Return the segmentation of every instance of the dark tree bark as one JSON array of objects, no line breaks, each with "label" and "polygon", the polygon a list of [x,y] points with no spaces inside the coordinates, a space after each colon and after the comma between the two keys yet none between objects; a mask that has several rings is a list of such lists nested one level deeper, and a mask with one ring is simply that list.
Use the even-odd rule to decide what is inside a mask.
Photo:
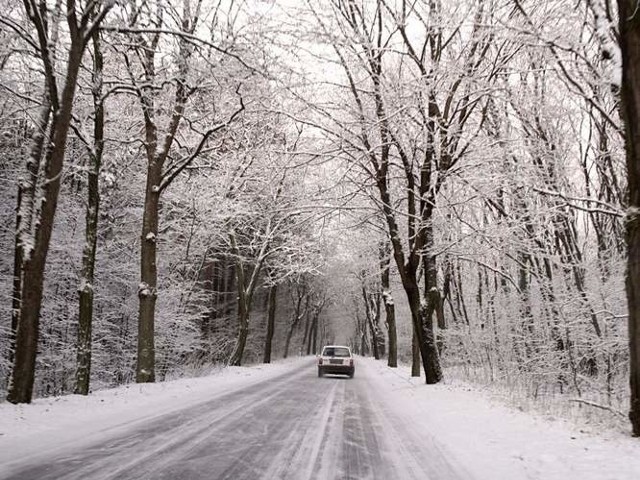
[{"label": "dark tree bark", "polygon": [[411,377],[419,377],[421,370],[420,366],[421,356],[419,341],[414,327],[413,331],[411,349],[412,356]]},{"label": "dark tree bark", "polygon": [[92,36],[93,48],[93,96],[95,117],[94,122],[94,134],[93,147],[90,151],[89,158],[88,185],[88,197],[85,226],[85,246],[83,251],[81,277],[81,283],[79,289],[79,310],[77,352],[76,383],[74,392],[78,394],[87,395],[89,391],[91,367],[93,304],[94,293],[93,286],[95,265],[99,206],[100,208],[99,180],[104,144],[104,111],[102,86],[103,60],[100,42],[100,35],[97,30]]},{"label": "dark tree bark", "polygon": [[385,321],[388,333],[388,367],[397,368],[397,335],[395,315],[395,307],[393,298],[390,289],[390,273],[389,269],[390,259],[390,246],[388,242],[385,242],[380,249],[381,284],[382,290],[382,297],[385,309]]},{"label": "dark tree bark", "polygon": [[367,325],[366,317],[362,319],[358,318],[358,326],[360,343],[359,346],[359,355],[365,356],[369,354],[368,348]]},{"label": "dark tree bark", "polygon": [[629,313],[628,321],[630,360],[630,409],[629,416],[634,436],[640,436],[640,16],[638,15],[636,2],[631,0],[618,0],[620,43],[622,59],[621,108],[625,126],[627,175],[628,179],[628,212],[626,222],[626,234],[628,254],[626,277],[626,290]]},{"label": "dark tree bark", "polygon": [[310,338],[310,330],[312,319],[312,314],[311,310],[307,310],[305,317],[305,323],[303,336],[300,351],[300,353],[304,352]]},{"label": "dark tree bark", "polygon": [[[298,327],[299,323],[306,313],[308,309],[309,299],[307,288],[305,283],[299,283],[295,285],[295,305],[294,316],[285,340],[284,358],[288,357],[291,339],[296,328]],[[303,300],[304,302],[304,308],[303,305]]]},{"label": "dark tree bark", "polygon": [[285,340],[285,346],[284,351],[283,358],[288,358],[291,339],[300,319],[295,317],[290,327]]},{"label": "dark tree bark", "polygon": [[325,307],[327,299],[326,294],[322,296],[316,295],[315,300],[311,308],[311,321],[307,344],[306,355],[310,355],[312,351],[316,354],[317,348],[318,324],[319,324],[320,316]]},{"label": "dark tree bark", "polygon": [[307,343],[306,351],[306,355],[310,355],[312,350],[312,345],[314,338],[315,333],[317,330],[317,326],[318,316],[314,311],[314,314],[311,323],[309,335]]},{"label": "dark tree bark", "polygon": [[[152,156],[149,160],[147,167],[147,177],[141,237],[141,247],[140,282],[138,290],[139,305],[138,320],[138,341],[136,375],[136,382],[141,383],[155,382],[155,342],[154,338],[155,324],[155,307],[157,296],[157,242],[160,194],[156,187],[161,183],[162,173],[162,163]],[[155,139],[150,145],[155,151]]]},{"label": "dark tree bark", "polygon": [[267,329],[265,341],[265,347],[263,361],[265,363],[271,363],[272,345],[275,328],[275,318],[277,303],[277,293],[278,285],[274,284],[269,288],[268,301],[268,310]]},{"label": "dark tree bark", "polygon": [[10,364],[14,362],[15,343],[20,314],[22,290],[22,268],[24,261],[24,246],[25,236],[30,234],[33,203],[35,196],[35,190],[39,173],[41,160],[44,151],[45,135],[51,118],[51,104],[46,95],[41,109],[40,118],[33,135],[29,159],[27,161],[27,179],[19,184],[18,188],[16,214],[16,228],[14,250],[13,288],[12,295],[12,315],[9,357]]},{"label": "dark tree bark", "polygon": [[[160,200],[162,192],[198,157],[210,138],[219,131],[227,128],[244,109],[243,98],[239,96],[240,106],[225,122],[217,124],[201,134],[198,145],[185,155],[166,164],[184,116],[188,99],[198,88],[188,86],[189,61],[196,47],[187,37],[192,35],[198,25],[199,7],[194,13],[188,8],[184,9],[181,24],[183,35],[177,35],[178,43],[177,67],[174,80],[175,86],[174,98],[170,107],[158,108],[156,96],[159,90],[151,87],[157,83],[156,65],[162,31],[165,4],[158,4],[154,18],[149,21],[153,27],[146,38],[141,32],[136,32],[134,49],[144,71],[144,87],[134,82],[133,86],[139,99],[144,121],[144,143],[147,165],[147,175],[141,236],[141,250],[140,281],[138,289],[139,306],[138,321],[138,340],[136,378],[137,383],[155,382],[155,307],[157,296],[157,246]],[[164,134],[159,130],[158,111],[170,111]],[[130,64],[129,55],[125,55],[124,60],[132,80],[136,76]],[[136,17],[133,22],[140,19]]]},{"label": "dark tree bark", "polygon": [[376,327],[376,324],[374,320],[370,318],[369,321],[369,332],[371,336],[371,346],[372,352],[374,359],[378,360],[380,359],[380,355],[379,332]]},{"label": "dark tree bark", "polygon": [[[26,190],[22,189],[20,200],[24,203],[18,206],[23,224],[18,226],[15,257],[19,264],[20,294],[16,296],[20,304],[18,316],[15,320],[16,332],[14,364],[7,399],[10,403],[30,403],[32,398],[39,330],[39,321],[43,290],[44,272],[57,205],[68,134],[70,127],[78,75],[87,42],[110,8],[110,3],[94,17],[94,12],[100,8],[99,2],[90,3],[79,19],[75,0],[67,0],[66,15],[70,39],[67,58],[67,66],[62,93],[58,93],[56,75],[47,25],[48,19],[42,16],[47,14],[35,0],[23,0],[29,18],[37,33],[40,57],[43,63],[47,88],[44,109],[50,106],[51,112],[43,113],[42,118],[51,118],[47,133],[37,132],[32,153],[38,152],[38,135],[47,135],[41,157],[29,159],[27,163],[28,177]],[[40,173],[45,174],[40,188],[36,188],[35,180]],[[39,207],[35,209],[36,199],[42,199]],[[42,169],[35,166],[33,162],[44,164]],[[27,198],[26,191],[33,191],[32,195]]]},{"label": "dark tree bark", "polygon": [[380,345],[381,345],[379,324],[380,316],[380,303],[382,295],[381,286],[377,281],[372,285],[368,285],[366,272],[362,271],[360,278],[362,295],[365,308],[365,323],[362,327],[364,332],[369,327],[369,333],[371,337],[371,352],[376,360],[380,359]]},{"label": "dark tree bark", "polygon": [[319,329],[320,317],[317,317],[315,323],[314,322],[313,339],[312,347],[313,351],[313,354],[316,355],[318,354],[318,333]]},{"label": "dark tree bark", "polygon": [[[260,273],[269,249],[269,241],[265,240],[255,261],[255,264],[248,279],[245,270],[245,263],[243,262],[236,242],[235,233],[231,232],[229,236],[230,238],[232,252],[236,259],[236,277],[238,300],[238,311],[237,315],[238,323],[238,334],[235,346],[229,360],[229,365],[240,366],[242,362],[249,330],[249,318],[254,294]],[[270,228],[271,222],[268,222],[266,229],[264,233],[266,238],[270,238],[271,233]]]},{"label": "dark tree bark", "polygon": [[[424,238],[424,227],[417,232],[413,223],[409,223],[409,238],[416,238],[415,244],[411,245],[409,254],[406,260],[403,246],[400,240],[399,231],[394,212],[391,207],[390,198],[387,188],[387,178],[388,160],[382,163],[383,168],[380,169],[377,184],[380,193],[387,222],[394,256],[396,263],[408,301],[413,321],[414,331],[424,370],[426,383],[431,384],[440,382],[442,378],[442,373],[433,330],[432,317],[433,311],[423,307],[421,300],[421,294],[418,282],[418,267],[422,250],[422,242]],[[415,219],[415,215],[409,213],[409,219]]]}]

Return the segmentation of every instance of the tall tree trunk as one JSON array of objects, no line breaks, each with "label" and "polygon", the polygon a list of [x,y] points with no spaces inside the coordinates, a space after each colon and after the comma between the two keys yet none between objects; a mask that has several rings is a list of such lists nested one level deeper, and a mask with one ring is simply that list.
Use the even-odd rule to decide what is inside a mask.
[{"label": "tall tree trunk", "polygon": [[626,277],[626,290],[629,313],[628,319],[630,360],[630,409],[629,416],[634,436],[640,436],[640,17],[637,13],[637,2],[630,0],[618,0],[620,41],[622,59],[621,106],[626,136],[626,156],[628,183],[628,211],[626,221],[626,232],[628,253]]},{"label": "tall tree trunk", "polygon": [[390,259],[390,245],[386,241],[380,248],[381,283],[382,291],[382,297],[385,309],[385,321],[388,333],[388,367],[397,368],[397,335],[395,315],[395,307],[393,298],[390,289],[390,273],[389,269]]},{"label": "tall tree trunk", "polygon": [[[19,250],[14,252],[21,264],[21,287],[19,316],[16,320],[16,334],[14,364],[7,399],[10,403],[30,403],[32,398],[39,331],[39,322],[43,288],[44,272],[56,210],[66,146],[77,82],[77,77],[81,62],[85,44],[83,39],[84,31],[75,31],[70,46],[65,83],[61,98],[55,99],[53,117],[47,146],[45,152],[45,180],[38,194],[42,200],[40,210],[35,212],[35,220],[29,223],[34,227],[32,248],[26,252],[25,238],[19,240]],[[50,48],[49,44],[41,47]],[[29,161],[39,161],[33,158]],[[35,198],[30,200],[34,203]]]},{"label": "tall tree trunk", "polygon": [[236,263],[236,276],[237,296],[238,302],[237,307],[238,333],[235,346],[229,360],[229,365],[240,366],[241,364],[248,333],[249,302],[247,297],[245,276],[244,267],[236,241],[235,233],[232,232],[229,234],[232,252],[235,257]]},{"label": "tall tree trunk", "polygon": [[[442,330],[446,329],[446,322],[444,316],[443,301],[437,283],[437,265],[436,256],[432,253],[434,249],[433,240],[432,216],[429,215],[428,225],[425,228],[425,252],[423,256],[424,274],[424,296],[426,304],[425,315],[427,318],[427,323],[432,326],[428,329],[433,333],[433,317],[435,313],[437,321],[439,335],[438,340],[434,339],[435,349],[435,354],[439,357],[440,352],[444,350],[444,339],[441,335]],[[439,358],[437,363],[439,369]]]},{"label": "tall tree trunk", "polygon": [[248,323],[249,311],[246,306],[239,304],[240,308],[238,314],[238,334],[234,350],[230,356],[229,365],[236,366],[241,366],[244,352],[248,336],[249,327]]},{"label": "tall tree trunk", "polygon": [[363,299],[365,306],[365,317],[362,329],[365,333],[368,326],[371,337],[371,350],[373,355],[376,360],[380,359],[379,348],[380,341],[378,336],[379,331],[378,327],[380,314],[380,298],[381,294],[379,290],[381,288],[379,284],[374,284],[375,292],[370,292],[367,286],[366,277],[366,273],[362,271],[361,284],[361,288]]},{"label": "tall tree trunk", "polygon": [[[241,365],[248,335],[249,327],[248,321],[252,306],[252,302],[255,289],[270,244],[269,241],[265,241],[261,247],[256,259],[255,264],[247,281],[247,275],[245,271],[245,264],[242,259],[237,245],[235,232],[231,231],[229,235],[232,251],[236,259],[236,274],[238,306],[238,335],[235,347],[229,361],[231,365],[237,366]],[[269,221],[265,232],[266,238],[270,238],[270,231],[271,221]]]},{"label": "tall tree trunk", "polygon": [[420,368],[420,363],[421,359],[420,352],[419,342],[416,331],[414,325],[413,329],[412,342],[412,360],[411,377],[419,377],[421,369]]},{"label": "tall tree trunk", "polygon": [[[301,284],[296,284],[296,296],[294,316],[285,340],[284,358],[287,358],[289,353],[290,343],[294,332],[305,313],[308,307],[309,295],[308,297],[306,285],[303,283]],[[305,302],[305,306],[303,311],[303,299]]]},{"label": "tall tree trunk", "polygon": [[275,330],[275,316],[277,304],[277,284],[273,284],[269,289],[268,298],[268,312],[267,329],[265,341],[265,347],[263,361],[265,363],[271,363],[272,343]]},{"label": "tall tree trunk", "polygon": [[77,349],[77,360],[75,393],[85,395],[89,393],[91,365],[93,305],[94,292],[93,287],[95,265],[98,222],[98,215],[100,203],[99,186],[99,176],[101,167],[104,142],[104,108],[102,94],[102,82],[103,60],[100,44],[99,32],[95,31],[92,38],[94,55],[93,84],[94,113],[95,111],[93,153],[89,155],[88,190],[88,200],[86,212],[85,233],[85,246],[83,252],[81,278],[79,290],[79,315]]},{"label": "tall tree trunk", "polygon": [[416,337],[425,374],[426,382],[430,384],[437,383],[442,379],[442,374],[435,339],[432,320],[433,312],[428,305],[422,305],[420,297],[419,287],[416,282],[409,284],[407,294],[414,323],[417,327],[415,330]]},{"label": "tall tree trunk", "polygon": [[[144,144],[147,160],[147,175],[141,241],[141,276],[138,290],[139,304],[138,327],[138,346],[136,372],[136,381],[140,383],[155,382],[155,306],[157,298],[157,242],[160,199],[161,192],[197,157],[210,135],[227,124],[220,125],[202,134],[199,144],[193,153],[178,161],[179,165],[163,173],[165,163],[170,153],[184,115],[188,97],[192,93],[186,85],[186,79],[189,69],[188,61],[194,48],[183,38],[179,36],[175,92],[173,101],[167,109],[169,116],[163,138],[159,141],[159,129],[157,121],[157,89],[153,88],[137,91],[144,120]],[[135,44],[144,72],[145,81],[152,86],[156,80],[156,62],[161,32],[153,32],[151,39],[147,39],[143,36],[138,36]],[[197,18],[192,18],[190,9],[185,4],[181,26],[185,34],[192,34],[197,24]],[[161,23],[166,5],[157,3],[156,20]]]},{"label": "tall tree trunk", "polygon": [[[44,161],[45,144],[49,145],[51,132],[50,127],[53,102],[57,102],[53,90],[56,83],[52,71],[46,72],[47,61],[46,57],[42,57],[45,68],[44,92],[40,109],[40,115],[32,136],[30,149],[26,164],[27,175],[18,185],[16,213],[16,223],[14,247],[14,256],[12,302],[12,315],[10,335],[10,343],[8,359],[10,364],[15,361],[16,338],[20,316],[23,276],[23,270],[27,246],[33,243],[32,229],[35,213],[36,189]],[[59,25],[57,19],[53,21],[50,45],[55,45],[58,34]],[[55,8],[59,10],[60,4],[58,3]]]},{"label": "tall tree trunk", "polygon": [[139,305],[138,326],[138,341],[136,379],[137,383],[150,383],[155,382],[155,307],[157,296],[157,243],[160,194],[157,189],[162,177],[161,165],[153,158],[148,161],[146,190],[144,208],[141,237],[141,281],[138,288]]},{"label": "tall tree trunk", "polygon": [[[435,342],[431,317],[426,309],[422,308],[419,288],[417,278],[417,265],[419,258],[416,250],[410,251],[408,260],[405,264],[405,254],[400,239],[398,225],[395,217],[395,213],[391,206],[390,198],[387,186],[386,170],[388,163],[384,161],[385,168],[378,172],[377,185],[383,206],[394,257],[408,301],[411,312],[414,331],[416,335],[425,374],[425,380],[427,384],[434,384],[442,381],[442,372],[440,367],[439,358]],[[409,234],[415,233],[411,226]]]},{"label": "tall tree trunk", "polygon": [[23,249],[20,243],[20,238],[18,234],[18,229],[21,222],[20,213],[20,209],[22,202],[22,187],[20,184],[18,187],[16,213],[16,233],[14,239],[14,256],[12,294],[12,308],[11,325],[9,342],[10,342],[7,360],[10,365],[14,360],[14,356],[16,336],[20,313],[21,299],[22,281],[21,266],[23,262]]},{"label": "tall tree trunk", "polygon": [[314,315],[312,319],[308,338],[306,350],[306,354],[307,356],[311,354],[312,344],[314,333],[316,329],[317,322],[318,316],[314,314]]},{"label": "tall tree trunk", "polygon": [[318,354],[318,344],[317,346],[318,340],[318,334],[320,318],[318,315],[314,324],[313,337],[313,347],[312,345],[313,350],[313,354],[316,355]]},{"label": "tall tree trunk", "polygon": [[370,318],[369,321],[369,326],[371,338],[371,346],[372,352],[374,359],[378,360],[380,359],[379,346],[379,340],[377,327],[375,324],[374,320]]},{"label": "tall tree trunk", "polygon": [[359,353],[363,356],[369,355],[368,354],[368,347],[366,329],[366,324],[363,322],[360,332],[360,351]]},{"label": "tall tree trunk", "polygon": [[307,311],[305,318],[305,324],[303,337],[301,345],[300,351],[301,355],[305,350],[310,333],[310,327],[312,315],[312,311]]},{"label": "tall tree trunk", "polygon": [[287,334],[285,342],[285,346],[283,358],[288,358],[289,351],[291,339],[293,335],[293,333],[298,323],[299,319],[300,318],[296,318],[291,325]]},{"label": "tall tree trunk", "polygon": [[388,334],[388,359],[387,363],[389,367],[395,368],[398,366],[397,359],[397,336],[395,314],[395,307],[390,292],[387,291],[383,296]]}]

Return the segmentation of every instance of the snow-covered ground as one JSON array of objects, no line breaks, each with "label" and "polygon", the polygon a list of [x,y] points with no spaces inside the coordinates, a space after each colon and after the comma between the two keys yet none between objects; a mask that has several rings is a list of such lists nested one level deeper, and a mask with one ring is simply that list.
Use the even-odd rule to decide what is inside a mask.
[{"label": "snow-covered ground", "polygon": [[45,458],[56,452],[74,448],[113,434],[113,430],[127,428],[136,423],[142,423],[172,411],[189,407],[259,381],[280,375],[294,368],[299,368],[300,359],[290,359],[269,365],[259,365],[248,367],[230,367],[214,371],[210,375],[152,384],[132,384],[93,393],[88,396],[72,395],[39,399],[28,405],[13,405],[6,402],[0,404],[0,476],[3,472],[2,466],[18,459],[25,462],[29,459]]},{"label": "snow-covered ground", "polygon": [[374,377],[382,397],[414,419],[411,428],[432,433],[463,465],[477,479],[611,480],[640,480],[640,441],[612,430],[600,435],[584,432],[574,425],[513,409],[491,398],[489,394],[471,386],[459,383],[452,385],[442,384],[429,386],[424,384],[424,379],[411,378],[409,368],[389,369],[382,362],[370,363],[379,373]]},{"label": "snow-covered ground", "polygon": [[[389,413],[400,425],[404,440],[415,442],[416,451],[433,436],[438,442],[443,454],[459,463],[461,468],[477,479],[523,479],[636,480],[640,478],[640,439],[633,439],[614,432],[601,436],[581,432],[567,424],[511,409],[491,399],[487,394],[463,384],[427,386],[420,380],[410,378],[408,369],[388,369],[384,363],[366,359],[358,359],[356,380],[364,378],[362,390],[373,401],[379,402],[379,411]],[[71,396],[36,400],[32,405],[0,404],[0,478],[3,466],[21,462],[26,463],[112,436],[118,432],[175,410],[183,409],[289,372],[309,369],[309,375],[314,375],[309,358],[288,360],[271,365],[229,368],[204,377],[155,384],[133,385],[97,392],[87,397]]]}]

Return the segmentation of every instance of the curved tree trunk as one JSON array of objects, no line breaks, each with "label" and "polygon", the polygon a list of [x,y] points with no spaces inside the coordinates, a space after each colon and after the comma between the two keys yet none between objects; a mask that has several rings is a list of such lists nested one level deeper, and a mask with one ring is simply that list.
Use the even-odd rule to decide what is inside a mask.
[{"label": "curved tree trunk", "polygon": [[[295,285],[295,291],[296,295],[295,300],[295,307],[294,316],[285,340],[284,358],[288,358],[291,340],[294,332],[308,308],[309,298],[306,285],[303,283],[299,283]],[[305,302],[303,308],[303,301]]]},{"label": "curved tree trunk", "polygon": [[243,306],[238,313],[238,335],[233,353],[230,355],[229,365],[236,366],[241,366],[249,330],[248,323],[249,311]]},{"label": "curved tree trunk", "polygon": [[[264,262],[270,245],[269,241],[264,242],[256,259],[256,263],[247,279],[247,275],[245,272],[245,265],[236,242],[236,235],[232,230],[229,234],[231,248],[236,260],[236,277],[238,305],[238,335],[235,347],[229,361],[229,365],[239,366],[241,365],[248,335],[249,327],[249,316],[251,311],[254,292]],[[265,232],[267,239],[269,235],[271,222],[269,222]]]},{"label": "curved tree trunk", "polygon": [[265,347],[263,361],[265,363],[271,363],[272,343],[275,330],[275,316],[277,304],[277,284],[275,284],[270,287],[268,297],[268,312],[267,329],[265,341]]},{"label": "curved tree trunk", "polygon": [[94,292],[93,287],[95,265],[98,222],[98,215],[100,203],[99,186],[99,177],[102,160],[104,137],[104,108],[102,94],[102,81],[103,59],[100,44],[100,35],[97,30],[93,35],[94,66],[93,73],[93,94],[95,114],[93,152],[89,156],[90,164],[88,176],[88,200],[86,212],[85,235],[85,246],[83,252],[81,278],[79,290],[79,310],[77,352],[76,383],[74,392],[78,394],[87,395],[89,391],[91,367],[92,337],[93,305]]},{"label": "curved tree trunk", "polygon": [[[77,78],[85,46],[85,28],[78,30],[76,22],[69,47],[68,61],[64,87],[60,97],[52,98],[52,90],[49,94],[53,109],[51,124],[44,154],[44,180],[40,189],[33,194],[42,200],[40,210],[28,209],[28,218],[22,217],[22,222],[28,222],[28,229],[21,225],[17,229],[17,234],[21,236],[16,244],[16,261],[20,261],[21,292],[18,296],[20,307],[17,318],[12,319],[16,326],[14,364],[7,399],[10,403],[30,403],[32,399],[39,332],[39,321],[43,290],[44,274],[57,205],[68,134],[77,84]],[[46,62],[52,60],[43,54],[48,87],[56,80],[52,65]],[[30,158],[27,169],[32,177],[33,162],[41,162],[40,158]],[[35,197],[27,199],[23,190],[21,200],[35,205]],[[46,43],[40,48],[49,53],[50,44]],[[72,23],[77,20],[75,13],[67,19]],[[30,250],[26,251],[25,242],[32,241]],[[35,174],[40,173],[36,167]]]},{"label": "curved tree trunk", "polygon": [[618,0],[620,41],[622,56],[621,108],[625,125],[626,141],[626,156],[628,183],[628,214],[626,220],[626,232],[628,253],[626,277],[626,290],[629,313],[628,321],[630,358],[630,409],[629,416],[634,436],[640,436],[640,17],[637,13],[637,5],[635,1],[627,0]]},{"label": "curved tree trunk", "polygon": [[284,354],[283,356],[284,358],[288,358],[289,351],[291,339],[298,322],[296,318],[293,323],[291,325],[286,337],[285,344]]},{"label": "curved tree trunk", "polygon": [[388,359],[387,363],[389,367],[397,368],[397,333],[395,315],[395,307],[393,298],[390,289],[390,273],[389,269],[390,259],[390,246],[388,242],[384,242],[380,248],[381,285],[382,289],[382,298],[385,309],[385,321],[388,333]]}]

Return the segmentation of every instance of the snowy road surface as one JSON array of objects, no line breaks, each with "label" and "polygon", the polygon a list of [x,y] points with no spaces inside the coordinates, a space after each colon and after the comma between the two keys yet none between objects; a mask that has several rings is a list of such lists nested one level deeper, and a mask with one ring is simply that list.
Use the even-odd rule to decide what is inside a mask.
[{"label": "snowy road surface", "polygon": [[207,376],[150,384],[134,384],[96,392],[86,397],[71,395],[39,399],[29,405],[0,404],[0,479],[187,479],[301,479],[342,480],[347,479],[430,480],[640,480],[640,441],[619,430],[603,431],[600,426],[575,428],[569,424],[510,408],[476,387],[453,381],[431,387],[409,376],[409,368],[388,369],[382,361],[358,358],[355,379],[332,377],[318,378],[312,358],[279,361],[272,365],[227,368]]},{"label": "snowy road surface", "polygon": [[204,403],[164,415],[116,434],[111,438],[67,452],[25,468],[17,468],[4,477],[16,479],[261,479],[415,479],[458,480],[470,478],[438,444],[426,434],[421,438],[407,437],[409,418],[400,418],[376,396],[370,376],[376,372],[362,363],[354,379],[336,376],[317,377],[314,363],[308,360],[297,368],[280,376],[249,385]]}]

